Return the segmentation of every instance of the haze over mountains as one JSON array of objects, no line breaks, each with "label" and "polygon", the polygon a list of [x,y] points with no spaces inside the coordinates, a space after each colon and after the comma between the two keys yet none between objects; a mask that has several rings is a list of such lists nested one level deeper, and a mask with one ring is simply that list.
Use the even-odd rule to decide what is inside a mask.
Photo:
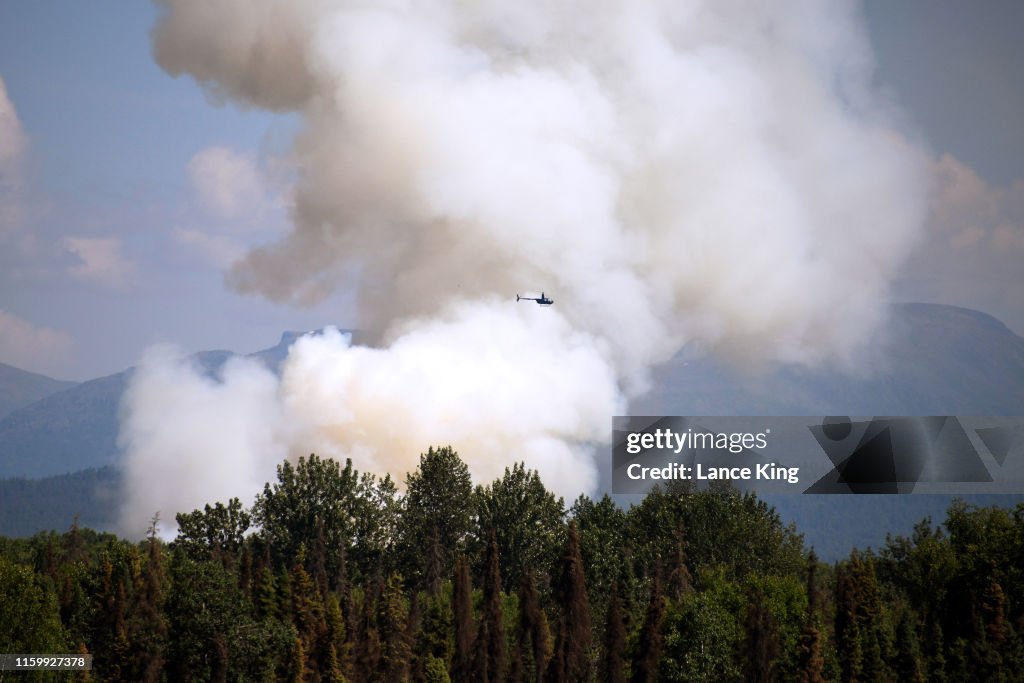
[{"label": "haze over mountains", "polygon": [[875,366],[858,368],[852,376],[837,370],[812,370],[788,365],[768,374],[747,374],[708,358],[688,360],[682,354],[659,370],[653,390],[631,405],[631,414],[736,415],[1024,415],[1024,340],[995,318],[971,309],[931,304],[897,304],[893,306],[889,328],[877,337]]},{"label": "haze over mountains", "polygon": [[[973,310],[932,304],[894,304],[889,328],[878,339],[878,365],[854,376],[838,371],[783,367],[766,374],[745,374],[713,360],[684,352],[655,371],[653,389],[630,406],[631,414],[674,415],[1024,415],[1024,340],[993,317]],[[112,522],[117,482],[117,439],[119,402],[133,370],[76,384],[54,380],[0,364],[0,478],[52,478],[35,482],[0,481],[0,534],[24,534],[51,527],[66,528],[73,513],[96,525]],[[822,515],[863,513],[860,526],[846,530],[833,551],[840,554],[852,544],[879,543],[887,531],[905,532],[926,513],[939,518],[950,498],[926,496],[817,501],[808,496],[776,496],[771,502],[814,541],[806,524],[823,524]],[[253,354],[275,372],[300,332],[286,332],[276,345]],[[213,377],[232,353],[228,351],[208,351],[193,355],[195,362]],[[830,541],[823,535],[817,544],[821,554],[828,555]]]},{"label": "haze over mountains", "polygon": [[17,409],[27,406],[45,397],[75,386],[76,382],[59,381],[37,373],[29,372],[0,362],[0,419]]}]

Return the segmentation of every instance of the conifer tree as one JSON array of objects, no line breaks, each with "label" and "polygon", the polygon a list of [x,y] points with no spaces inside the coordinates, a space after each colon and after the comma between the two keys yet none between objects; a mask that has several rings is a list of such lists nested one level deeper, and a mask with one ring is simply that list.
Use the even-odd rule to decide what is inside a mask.
[{"label": "conifer tree", "polygon": [[333,643],[328,644],[328,656],[322,679],[326,683],[347,683],[347,680],[343,672],[337,652]]},{"label": "conifer tree", "polygon": [[570,521],[567,535],[566,548],[563,556],[561,576],[555,587],[555,600],[559,608],[559,612],[555,651],[548,668],[548,679],[554,683],[585,681],[589,676],[589,652],[591,644],[591,616],[579,546],[579,538],[575,523]]},{"label": "conifer tree", "polygon": [[677,601],[684,595],[692,591],[692,577],[686,565],[685,542],[685,526],[681,519],[677,525],[675,553],[673,566],[669,576],[669,595],[672,599]]},{"label": "conifer tree", "polygon": [[816,574],[818,566],[818,559],[812,548],[808,560],[806,586],[808,604],[804,625],[799,642],[799,677],[800,683],[824,683],[824,662],[821,651],[821,635],[817,626],[818,612],[818,591],[816,579]]},{"label": "conifer tree", "polygon": [[757,589],[749,592],[747,612],[745,623],[744,660],[745,679],[752,683],[768,683],[774,680],[774,661],[779,652],[778,626],[766,603],[763,593]]},{"label": "conifer tree", "polygon": [[217,633],[212,640],[212,644],[211,683],[226,683],[228,675],[229,661],[230,657],[228,643],[226,637],[223,633]]},{"label": "conifer tree", "polygon": [[253,596],[254,582],[252,551],[250,543],[245,543],[242,549],[239,567],[239,574],[238,579],[240,587],[246,600],[251,600]]},{"label": "conifer tree", "polygon": [[291,649],[289,655],[287,670],[287,679],[288,683],[304,683],[306,676],[305,663],[306,657],[301,637],[296,635]]},{"label": "conifer tree", "polygon": [[447,667],[452,655],[451,636],[453,632],[453,616],[448,595],[440,592],[433,596],[428,594],[422,599],[421,615],[419,628],[415,632],[414,660],[416,664],[415,679],[421,681],[427,679],[427,666],[432,659],[442,663],[447,678]]},{"label": "conifer tree", "polygon": [[325,658],[326,651],[318,651],[318,645],[325,642],[325,635],[327,631],[324,606],[321,601],[320,594],[312,578],[302,565],[304,557],[301,551],[291,571],[291,591],[292,605],[291,610],[292,622],[303,641],[304,650],[310,661],[306,662],[307,669],[315,670],[315,660]]},{"label": "conifer tree", "polygon": [[651,585],[648,605],[631,670],[633,683],[653,683],[657,678],[659,662],[663,643],[663,639],[661,630],[665,614],[665,599],[662,586],[660,565],[655,570]]},{"label": "conifer tree", "polygon": [[326,546],[326,540],[323,521],[317,518],[316,525],[316,534],[313,543],[309,569],[312,579],[320,594],[321,600],[325,600],[329,589]]},{"label": "conifer tree", "polygon": [[98,575],[97,580],[98,588],[92,622],[90,642],[94,652],[98,669],[104,671],[106,677],[130,677],[128,657],[127,622],[126,616],[127,602],[126,582],[130,580],[129,569],[134,563],[134,549],[119,542],[111,541],[105,548],[97,569]]},{"label": "conifer tree", "polygon": [[[93,677],[90,670],[82,670],[72,673],[72,683],[93,683]],[[80,655],[90,654],[84,642],[80,644],[76,653]],[[76,517],[76,523],[77,521],[77,515]]]},{"label": "conifer tree", "polygon": [[444,570],[445,557],[441,546],[440,535],[438,527],[436,525],[432,527],[430,537],[428,542],[427,561],[425,572],[426,589],[431,596],[435,596],[439,592],[442,581]]},{"label": "conifer tree", "polygon": [[380,634],[380,664],[381,680],[391,683],[401,683],[408,680],[411,660],[411,648],[407,632],[409,614],[402,587],[402,577],[396,573],[391,575],[385,583],[379,600],[377,621]]},{"label": "conifer tree", "polygon": [[522,574],[518,596],[519,608],[519,616],[517,628],[517,646],[513,652],[513,670],[509,678],[516,683],[536,683],[541,680],[550,656],[550,631],[546,615],[540,604],[533,572],[527,567]]},{"label": "conifer tree", "polygon": [[344,622],[346,637],[347,649],[350,650],[357,630],[357,623],[352,594],[352,585],[349,577],[346,547],[341,546],[338,553],[337,562],[337,570],[334,576],[333,589],[336,593]]},{"label": "conifer tree", "polygon": [[80,528],[78,515],[75,515],[71,526],[68,532],[64,535],[63,544],[63,563],[86,563],[88,559]]},{"label": "conifer tree", "polygon": [[835,636],[842,676],[841,680],[845,683],[851,683],[862,680],[863,666],[863,651],[862,638],[858,620],[858,607],[856,585],[850,571],[840,566],[836,572],[836,597]]},{"label": "conifer tree", "polygon": [[326,637],[328,661],[326,668],[330,669],[336,666],[340,672],[348,671],[350,642],[337,594],[330,591],[327,597],[327,602],[325,606]]},{"label": "conifer tree", "polygon": [[946,646],[942,626],[938,619],[933,618],[927,632],[928,636],[926,642],[929,650],[926,663],[927,680],[931,683],[945,683],[947,679],[947,662],[945,654]]},{"label": "conifer tree", "polygon": [[869,551],[865,559],[855,552],[851,562],[851,568],[856,596],[858,626],[861,636],[863,659],[863,676],[867,681],[884,680],[889,674],[885,662],[888,651],[888,645],[883,624],[883,611],[874,560]]},{"label": "conifer tree", "polygon": [[358,680],[365,681],[374,680],[378,674],[381,656],[381,641],[378,623],[378,603],[383,592],[383,581],[379,574],[372,584],[367,586],[363,593],[362,611],[359,623],[359,635],[357,643],[357,666]]},{"label": "conifer tree", "polygon": [[602,666],[599,679],[604,683],[626,683],[625,663],[626,633],[619,593],[618,583],[614,582],[612,586],[606,618],[603,646]]},{"label": "conifer tree", "polygon": [[1005,612],[1005,594],[995,575],[994,565],[974,612],[974,636],[971,643],[970,654],[972,660],[972,670],[987,680],[995,682],[1009,680],[1004,654],[1008,649],[1011,631]]},{"label": "conifer tree", "polygon": [[279,601],[277,590],[277,583],[272,570],[269,566],[263,566],[258,571],[256,577],[256,588],[254,596],[255,615],[260,619],[272,619],[277,618]]},{"label": "conifer tree", "polygon": [[136,591],[136,598],[129,620],[129,639],[133,646],[134,653],[131,677],[137,680],[147,682],[159,680],[164,663],[164,652],[167,636],[167,626],[163,611],[163,592],[164,574],[161,543],[157,536],[157,518],[154,518],[149,531],[147,542],[147,559],[141,570]]},{"label": "conifer tree", "polygon": [[457,683],[470,682],[472,678],[473,619],[472,612],[472,589],[468,563],[464,556],[460,556],[456,560],[452,602],[455,643],[455,651],[452,669],[452,679]]},{"label": "conifer tree", "polygon": [[478,662],[476,680],[482,683],[503,683],[506,673],[505,652],[505,635],[501,602],[501,580],[499,562],[499,555],[495,532],[492,530],[487,550],[486,567],[483,590],[484,594],[483,611],[476,649]]},{"label": "conifer tree", "polygon": [[443,659],[431,656],[427,660],[424,669],[424,683],[451,683],[451,679],[449,675]]},{"label": "conifer tree", "polygon": [[904,610],[901,617],[896,633],[896,655],[895,672],[901,682],[914,683],[925,683],[926,678],[922,667],[922,661],[916,629],[910,610]]}]

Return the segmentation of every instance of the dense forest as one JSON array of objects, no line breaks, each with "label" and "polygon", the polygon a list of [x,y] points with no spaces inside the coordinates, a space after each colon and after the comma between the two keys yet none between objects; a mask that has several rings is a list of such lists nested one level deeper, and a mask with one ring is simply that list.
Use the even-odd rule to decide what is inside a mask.
[{"label": "dense forest", "polygon": [[[0,653],[93,653],[93,671],[66,675],[80,681],[551,681],[1022,681],[1024,653],[1024,504],[1014,510],[953,504],[942,528],[923,519],[910,538],[894,537],[878,552],[857,552],[834,566],[821,563],[766,502],[726,487],[697,491],[679,484],[656,489],[630,509],[582,495],[567,508],[532,471],[516,464],[490,484],[473,486],[467,467],[450,447],[427,451],[400,494],[395,483],[315,455],[278,466],[276,482],[266,484],[250,510],[234,499],[178,516],[174,542],[161,541],[157,517],[140,544],[73,525],[67,532],[0,540]],[[17,680],[51,680],[49,672],[22,672]]]}]

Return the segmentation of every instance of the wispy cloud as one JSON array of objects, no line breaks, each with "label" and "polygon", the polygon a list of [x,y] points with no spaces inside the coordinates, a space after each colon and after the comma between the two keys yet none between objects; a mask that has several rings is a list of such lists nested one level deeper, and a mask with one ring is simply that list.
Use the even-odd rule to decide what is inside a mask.
[{"label": "wispy cloud", "polygon": [[234,151],[224,146],[214,146],[200,151],[192,157],[187,168],[189,179],[198,200],[205,209],[218,218],[231,220],[266,210],[268,203],[266,180],[253,155]]},{"label": "wispy cloud", "polygon": [[227,269],[246,254],[247,248],[245,243],[229,235],[209,232],[193,228],[178,228],[173,233],[173,238],[179,244],[185,247],[196,251],[209,263],[221,269]]},{"label": "wispy cloud", "polygon": [[62,367],[70,355],[72,347],[72,339],[67,333],[49,328],[35,325],[12,314],[0,309],[0,361],[20,368],[45,372],[52,372]]},{"label": "wispy cloud", "polygon": [[122,244],[119,238],[109,237],[97,238],[75,237],[64,237],[62,244],[64,249],[77,257],[79,263],[68,268],[68,273],[77,278],[109,286],[120,286],[126,283],[136,271],[134,264],[124,258],[121,252]]},{"label": "wispy cloud", "polygon": [[977,308],[996,315],[1018,332],[1024,331],[1024,237],[1024,179],[1002,187],[986,181],[969,165],[949,154],[943,154],[932,162],[933,181],[927,242],[908,266],[908,297],[956,304]]},{"label": "wispy cloud", "polygon": [[220,269],[227,269],[257,243],[279,236],[286,226],[284,211],[288,203],[286,184],[276,167],[270,168],[253,153],[237,151],[217,144],[197,152],[188,163],[186,171],[191,189],[188,215],[190,223],[173,231],[173,238],[178,244],[199,254],[206,262]]}]

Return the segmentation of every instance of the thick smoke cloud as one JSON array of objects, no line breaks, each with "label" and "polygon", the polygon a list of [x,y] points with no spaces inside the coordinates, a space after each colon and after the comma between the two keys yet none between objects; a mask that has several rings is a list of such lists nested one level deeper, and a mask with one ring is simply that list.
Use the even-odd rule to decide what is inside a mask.
[{"label": "thick smoke cloud", "polygon": [[[428,444],[452,441],[479,477],[491,477],[512,460],[524,459],[566,496],[592,487],[597,477],[585,445],[606,438],[610,417],[647,386],[649,369],[691,341],[740,359],[805,363],[849,362],[880,321],[890,281],[917,238],[923,215],[926,166],[890,127],[889,105],[870,88],[872,61],[855,4],[830,2],[455,2],[233,1],[169,0],[153,35],[155,59],[171,74],[190,74],[218,100],[300,114],[305,125],[292,150],[297,175],[289,236],[251,251],[227,276],[232,288],[283,302],[307,304],[343,287],[358,286],[360,320],[377,348],[352,347],[331,333],[294,346],[270,402],[282,419],[272,442],[291,454],[307,451],[354,457],[360,467],[402,475]],[[132,427],[146,415],[129,399],[123,435],[128,461],[147,457],[155,436]],[[167,391],[142,371],[133,389],[188,401],[167,373]],[[513,292],[542,289],[557,300],[551,309],[513,302]],[[217,453],[216,434],[190,452]],[[229,477],[220,496],[245,494]]]}]

